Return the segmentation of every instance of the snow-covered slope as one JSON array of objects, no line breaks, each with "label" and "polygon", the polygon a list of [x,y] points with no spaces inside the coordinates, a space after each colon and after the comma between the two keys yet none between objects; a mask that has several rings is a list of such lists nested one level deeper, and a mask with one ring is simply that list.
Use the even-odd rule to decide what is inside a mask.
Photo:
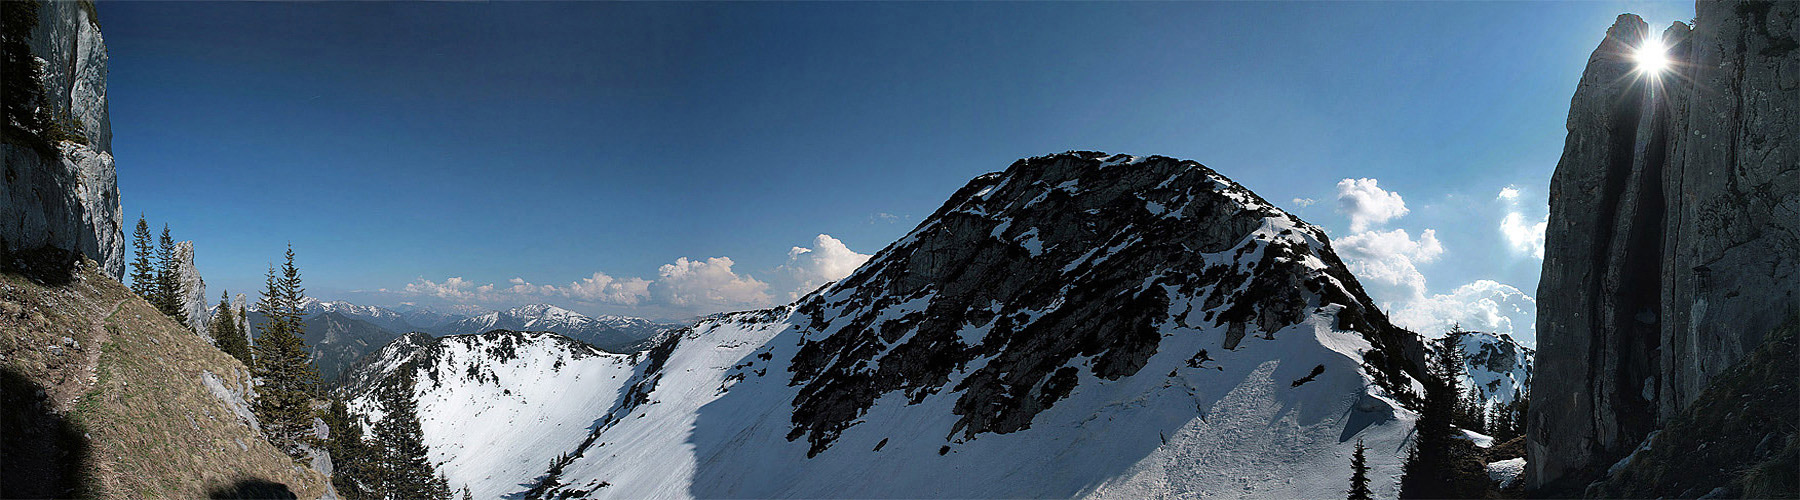
[{"label": "snow-covered slope", "polygon": [[[1347,489],[1349,456],[1357,440],[1367,443],[1376,493],[1392,497],[1415,415],[1400,405],[1415,398],[1419,337],[1391,325],[1334,255],[1325,234],[1196,162],[1076,152],[1018,161],[1006,171],[977,177],[923,223],[849,276],[785,307],[712,316],[657,337],[650,349],[575,380],[523,352],[566,350],[554,335],[518,336],[514,355],[417,357],[427,339],[408,337],[371,357],[371,366],[352,374],[349,391],[363,391],[383,373],[411,373],[418,381],[427,442],[452,476],[478,492],[547,498],[814,497],[1333,497]],[[492,436],[449,424],[497,406],[510,413],[489,423],[510,429]],[[522,384],[568,390],[553,404],[539,396],[505,399]],[[383,370],[408,359],[421,359],[418,370]]]},{"label": "snow-covered slope", "polygon": [[1481,398],[1493,405],[1504,405],[1512,402],[1516,396],[1528,393],[1534,351],[1519,344],[1507,334],[1495,334],[1483,332],[1465,332],[1460,343],[1469,375],[1463,381],[1463,386],[1479,390]]},{"label": "snow-covered slope", "polygon": [[1397,404],[1414,390],[1409,373],[1420,353],[1417,337],[1389,325],[1331,251],[1324,234],[1197,163],[1157,157],[1069,153],[1016,162],[1007,172],[979,176],[912,232],[845,279],[781,309],[714,316],[669,336],[646,353],[622,399],[532,494],[543,497],[1094,497],[1199,496],[1318,497],[1339,495],[1347,485],[1348,455],[1358,438],[1369,444],[1378,493],[1391,496],[1413,415]]},{"label": "snow-covered slope", "polygon": [[532,304],[501,311],[488,312],[436,327],[437,332],[446,334],[483,332],[494,329],[530,331],[552,331],[615,352],[634,352],[645,347],[647,341],[658,333],[678,325],[659,324],[645,319],[620,316],[609,316],[592,317],[547,304]]},{"label": "snow-covered slope", "polygon": [[414,378],[422,430],[432,458],[454,489],[466,486],[479,498],[495,498],[530,487],[554,459],[586,436],[595,416],[607,413],[620,395],[618,391],[633,374],[635,356],[612,354],[549,332],[492,331],[487,333],[433,338],[420,334],[407,335],[372,355],[344,390],[352,410],[378,420],[383,413],[374,399],[374,389],[397,374]]}]

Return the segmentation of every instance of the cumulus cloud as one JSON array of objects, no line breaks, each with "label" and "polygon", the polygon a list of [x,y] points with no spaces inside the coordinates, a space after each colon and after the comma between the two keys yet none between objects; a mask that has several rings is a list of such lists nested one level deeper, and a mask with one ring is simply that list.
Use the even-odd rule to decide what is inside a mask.
[{"label": "cumulus cloud", "polygon": [[547,285],[543,288],[546,292],[555,293],[580,301],[626,305],[636,305],[649,295],[648,287],[651,282],[640,278],[632,278],[618,279],[601,272],[595,272],[590,276],[561,287],[552,287]]},{"label": "cumulus cloud", "polygon": [[1427,335],[1438,335],[1457,325],[1469,330],[1508,334],[1528,345],[1535,345],[1535,299],[1515,287],[1489,280],[1479,280],[1460,286],[1446,294],[1435,294],[1408,301],[1391,311],[1390,316],[1395,324]]},{"label": "cumulus cloud", "polygon": [[1502,189],[1496,198],[1506,203],[1507,211],[1500,222],[1499,229],[1511,251],[1518,255],[1530,255],[1539,259],[1544,258],[1545,231],[1547,227],[1547,213],[1535,222],[1530,222],[1521,210],[1521,191],[1515,187],[1509,186]]},{"label": "cumulus cloud", "polygon": [[729,257],[714,257],[703,260],[690,260],[682,256],[673,263],[660,266],[659,278],[650,284],[651,293],[665,303],[677,306],[704,309],[724,309],[736,307],[769,305],[771,299],[767,292],[769,285],[746,275],[740,276],[732,270],[734,263]]},{"label": "cumulus cloud", "polygon": [[1308,207],[1316,203],[1316,200],[1309,198],[1297,198],[1292,199],[1291,203],[1295,206],[1296,209]]},{"label": "cumulus cloud", "polygon": [[1352,179],[1345,178],[1337,184],[1338,195],[1338,210],[1349,218],[1351,232],[1361,232],[1376,224],[1381,224],[1409,213],[1402,198],[1399,194],[1381,189],[1377,180],[1372,178]]},{"label": "cumulus cloud", "polygon": [[794,281],[796,287],[787,295],[790,301],[813,291],[826,283],[844,278],[854,271],[869,259],[872,255],[856,253],[839,240],[825,234],[820,234],[815,237],[811,248],[801,247],[792,247],[789,252],[787,262],[778,269]]},{"label": "cumulus cloud", "polygon": [[1385,232],[1369,231],[1354,234],[1339,240],[1337,247],[1350,270],[1379,297],[1407,299],[1423,295],[1426,289],[1426,277],[1417,269],[1416,264],[1432,262],[1446,252],[1437,238],[1435,230],[1426,229],[1415,240],[1403,228]]},{"label": "cumulus cloud", "polygon": [[421,278],[409,284],[404,287],[405,292],[410,294],[434,297],[450,300],[480,300],[483,294],[492,293],[493,285],[478,285],[461,277],[451,277],[440,283]]}]

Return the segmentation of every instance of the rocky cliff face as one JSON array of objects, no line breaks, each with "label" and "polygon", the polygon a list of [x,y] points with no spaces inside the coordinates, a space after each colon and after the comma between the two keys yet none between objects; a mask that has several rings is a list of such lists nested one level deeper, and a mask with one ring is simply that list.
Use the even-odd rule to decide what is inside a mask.
[{"label": "rocky cliff face", "polygon": [[209,304],[204,281],[199,274],[194,264],[194,249],[191,241],[183,241],[176,244],[176,270],[182,285],[183,295],[180,300],[187,319],[187,325],[203,337],[211,341],[212,337],[209,331],[210,322]]},{"label": "rocky cliff face", "polygon": [[[44,115],[62,132],[48,138],[42,130],[17,129],[9,126],[0,153],[4,158],[4,175],[0,175],[0,248],[22,262],[3,263],[22,267],[46,258],[64,266],[81,254],[98,261],[104,274],[122,279],[124,267],[123,223],[110,144],[110,126],[106,102],[107,52],[89,2],[44,2],[36,4],[36,26],[4,26],[8,38],[27,39],[31,56],[42,62],[41,97],[38,105],[49,109]],[[24,95],[20,89],[7,89],[8,100]],[[8,121],[19,119],[8,112]],[[8,11],[22,6],[9,4]],[[22,69],[9,67],[7,71],[16,72]]]},{"label": "rocky cliff face", "polygon": [[1535,388],[1530,420],[1528,485],[1535,488],[1581,481],[1622,456],[1696,398],[1712,379],[1756,348],[1768,332],[1800,311],[1800,142],[1800,43],[1800,4],[1784,2],[1700,2],[1694,28],[1677,22],[1661,34],[1674,65],[1657,79],[1634,72],[1633,51],[1651,32],[1639,17],[1622,14],[1591,58],[1571,105],[1565,151],[1552,180],[1544,269],[1537,296],[1556,299],[1540,301],[1537,331],[1540,339],[1539,380],[1559,381]]}]

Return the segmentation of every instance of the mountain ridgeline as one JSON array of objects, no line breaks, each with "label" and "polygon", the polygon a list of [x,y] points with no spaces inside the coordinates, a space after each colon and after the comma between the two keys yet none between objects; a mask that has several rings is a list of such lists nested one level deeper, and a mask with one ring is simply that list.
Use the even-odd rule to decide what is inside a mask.
[{"label": "mountain ridgeline", "polygon": [[[1239,492],[1250,495],[1330,497],[1345,488],[1341,470],[1359,439],[1368,444],[1375,491],[1392,496],[1414,414],[1402,404],[1413,400],[1423,348],[1417,336],[1390,324],[1336,257],[1325,234],[1199,163],[1168,158],[1072,152],[1024,160],[969,182],[923,223],[847,277],[782,308],[715,315],[659,336],[647,351],[629,355],[575,352],[555,336],[502,331],[440,338],[406,336],[346,376],[344,397],[363,402],[392,377],[412,377],[428,446],[453,487],[468,485],[477,496],[583,497],[1131,496]],[[470,418],[503,421],[477,439],[451,421]],[[569,387],[581,379],[579,394],[544,396],[545,387]]]}]

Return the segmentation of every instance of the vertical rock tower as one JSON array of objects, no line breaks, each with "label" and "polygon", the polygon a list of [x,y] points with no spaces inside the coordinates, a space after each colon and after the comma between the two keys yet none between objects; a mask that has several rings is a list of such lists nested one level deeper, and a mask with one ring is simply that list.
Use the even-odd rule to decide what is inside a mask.
[{"label": "vertical rock tower", "polygon": [[1632,52],[1655,34],[1635,15],[1621,15],[1592,55],[1572,101],[1565,150],[1553,177],[1537,329],[1540,341],[1537,380],[1558,382],[1535,386],[1527,440],[1529,487],[1577,487],[1626,454],[1698,396],[1710,380],[1757,347],[1769,331],[1800,314],[1800,140],[1800,16],[1800,3],[1748,2],[1698,2],[1695,27],[1676,22],[1660,35],[1672,64],[1665,72],[1640,72]]},{"label": "vertical rock tower", "polygon": [[96,260],[105,274],[122,279],[124,267],[123,223],[110,143],[111,136],[107,105],[107,52],[90,2],[59,1],[55,2],[7,2],[4,28],[8,66],[4,72],[22,76],[29,61],[36,60],[42,72],[34,78],[6,77],[7,123],[0,153],[4,158],[4,172],[0,176],[0,255],[6,256],[7,266],[30,261],[40,266],[46,258],[64,264],[82,255]]}]

